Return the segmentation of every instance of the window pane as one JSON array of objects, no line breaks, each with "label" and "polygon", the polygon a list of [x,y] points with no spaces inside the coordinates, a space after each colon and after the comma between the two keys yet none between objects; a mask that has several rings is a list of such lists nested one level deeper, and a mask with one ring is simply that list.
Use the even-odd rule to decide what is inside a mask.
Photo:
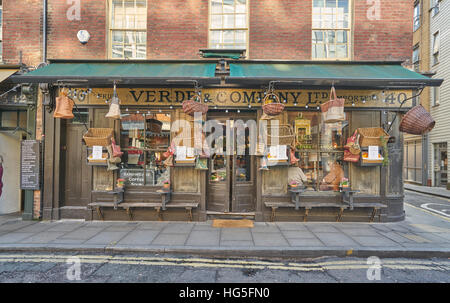
[{"label": "window pane", "polygon": [[146,32],[136,32],[136,38],[137,36],[136,42],[139,44],[146,44],[146,40],[147,34]]},{"label": "window pane", "polygon": [[115,58],[123,58],[123,45],[121,44],[119,45],[112,45],[112,57]]},{"label": "window pane", "polygon": [[211,18],[211,28],[222,28],[222,15],[212,15]]},{"label": "window pane", "polygon": [[335,43],[335,34],[337,34],[333,31],[327,31],[326,33],[327,37],[326,42],[329,43]]},{"label": "window pane", "polygon": [[125,9],[125,28],[135,29],[135,10],[134,1],[132,2],[128,2],[128,1],[124,3]]},{"label": "window pane", "polygon": [[115,43],[122,43],[123,41],[123,32],[121,31],[113,31],[112,34],[112,42]]},{"label": "window pane", "polygon": [[338,12],[341,13],[348,13],[349,3],[349,1],[347,0],[338,0]]},{"label": "window pane", "polygon": [[125,43],[127,44],[131,44],[136,42],[135,33],[136,32],[132,32],[128,31],[129,32],[125,32]]},{"label": "window pane", "polygon": [[233,43],[234,41],[234,31],[224,31],[224,43]]},{"label": "window pane", "polygon": [[146,45],[138,45],[137,48],[137,58],[140,59],[145,59],[146,57]]},{"label": "window pane", "polygon": [[222,11],[222,1],[220,0],[211,0],[212,2],[212,7],[211,5],[212,13],[216,14],[214,13],[220,13],[221,15]]},{"label": "window pane", "polygon": [[246,0],[236,0],[236,13],[245,13],[246,11]]},{"label": "window pane", "polygon": [[124,48],[124,58],[135,58],[133,50],[133,46],[129,45],[125,45]]},{"label": "window pane", "polygon": [[222,42],[222,31],[211,31],[210,34],[210,43],[213,44],[217,44]]},{"label": "window pane", "polygon": [[337,45],[337,58],[347,58],[348,56],[348,54],[347,45]]},{"label": "window pane", "polygon": [[245,28],[247,27],[246,22],[246,15],[242,14],[238,14],[240,15],[236,15],[236,27],[239,28]]},{"label": "window pane", "polygon": [[244,44],[245,46],[246,42],[246,31],[240,30],[242,31],[235,31],[235,36],[236,38],[235,43]]},{"label": "window pane", "polygon": [[234,0],[223,0],[223,7],[224,13],[234,13]]},{"label": "window pane", "polygon": [[337,36],[337,43],[347,43],[347,31],[338,31],[336,32]]},{"label": "window pane", "polygon": [[122,28],[123,26],[123,21],[122,23],[123,18],[123,14],[122,1],[120,0],[113,0],[112,5],[112,17],[111,24],[112,28]]},{"label": "window pane", "polygon": [[224,28],[234,28],[235,26],[235,15],[224,15]]},{"label": "window pane", "polygon": [[320,31],[313,31],[313,43],[323,43],[324,41],[324,32]]},{"label": "window pane", "polygon": [[334,16],[331,14],[324,14],[326,15],[322,15],[322,28],[334,28],[334,24],[335,24]]},{"label": "window pane", "polygon": [[313,2],[313,6],[316,7],[324,7],[324,0],[314,0]]},{"label": "window pane", "polygon": [[325,4],[327,8],[335,8],[336,6],[336,0],[326,0]]},{"label": "window pane", "polygon": [[313,45],[313,57],[316,58],[326,58],[326,49],[324,44],[319,44],[317,45]]}]

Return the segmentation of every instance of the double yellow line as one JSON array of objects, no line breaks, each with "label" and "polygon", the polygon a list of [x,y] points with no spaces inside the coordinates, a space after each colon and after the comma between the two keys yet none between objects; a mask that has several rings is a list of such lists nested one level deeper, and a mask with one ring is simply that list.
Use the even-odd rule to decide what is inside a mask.
[{"label": "double yellow line", "polygon": [[[345,270],[367,269],[374,268],[374,264],[367,264],[366,259],[320,262],[306,262],[302,263],[286,262],[251,261],[239,260],[229,260],[202,258],[133,257],[114,255],[59,255],[55,254],[51,255],[42,255],[36,254],[31,255],[21,254],[0,254],[0,268],[2,263],[14,263],[18,262],[23,263],[65,263],[74,258],[79,258],[81,264],[108,264],[131,265],[158,266],[177,266],[199,268],[227,268],[250,269],[263,269],[294,271],[306,271]],[[424,260],[385,260],[381,259],[380,267],[395,269],[424,270],[450,271],[450,261],[440,261],[440,262]]]}]

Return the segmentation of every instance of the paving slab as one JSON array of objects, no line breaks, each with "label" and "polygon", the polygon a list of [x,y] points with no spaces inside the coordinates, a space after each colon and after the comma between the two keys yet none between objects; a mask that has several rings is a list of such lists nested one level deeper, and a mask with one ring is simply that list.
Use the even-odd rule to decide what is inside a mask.
[{"label": "paving slab", "polygon": [[293,239],[310,238],[316,238],[314,234],[312,232],[306,231],[297,231],[290,230],[286,231],[282,231],[283,236],[289,239]]},{"label": "paving slab", "polygon": [[308,231],[308,230],[305,224],[303,224],[295,222],[277,222],[276,224],[280,230],[285,231]]},{"label": "paving slab", "polygon": [[136,229],[144,229],[157,230],[161,230],[169,224],[166,222],[139,222],[138,227],[137,225]]},{"label": "paving slab", "polygon": [[325,246],[319,239],[315,238],[288,238],[287,241],[288,241],[290,246],[301,247],[312,247],[310,246],[319,247],[325,247]]},{"label": "paving slab", "polygon": [[336,233],[340,232],[337,228],[331,225],[317,224],[311,223],[313,224],[308,225],[307,228],[309,230],[312,232],[317,233],[315,232],[328,233]]},{"label": "paving slab", "polygon": [[220,246],[233,247],[237,246],[240,247],[254,247],[254,245],[253,241],[237,240],[221,240],[220,242]]},{"label": "paving slab", "polygon": [[192,231],[189,236],[187,240],[186,245],[199,246],[218,246],[219,244],[220,231]]},{"label": "paving slab", "polygon": [[83,226],[85,226],[84,223],[80,223],[82,222],[78,223],[55,223],[50,225],[52,226],[48,229],[46,230],[49,232],[60,232],[58,231],[65,232],[70,232]]},{"label": "paving slab", "polygon": [[124,236],[128,234],[128,232],[118,231],[111,232],[107,231],[102,231],[94,236],[84,243],[82,244],[88,244],[86,245],[95,244],[100,244],[98,245],[116,243],[120,241]]},{"label": "paving slab", "polygon": [[164,227],[161,232],[165,234],[165,233],[172,234],[189,234],[194,226],[194,224],[184,223],[186,224],[180,223],[172,223],[174,224],[169,224]]},{"label": "paving slab", "polygon": [[34,233],[9,233],[1,236],[0,237],[0,243],[16,243],[24,239],[34,235]]},{"label": "paving slab", "polygon": [[155,246],[162,245],[174,246],[179,245],[184,245],[189,235],[185,233],[181,234],[177,234],[161,233],[152,241],[151,245],[157,245]]},{"label": "paving slab", "polygon": [[253,236],[253,240],[255,244],[255,246],[262,246],[281,247],[285,247],[289,246],[289,244],[285,238],[280,234],[282,233],[255,233],[254,231]]},{"label": "paving slab", "polygon": [[65,232],[43,232],[39,233],[40,232],[33,234],[33,236],[24,239],[18,242],[23,243],[50,243],[59,237],[60,237],[65,234],[63,233]]},{"label": "paving slab", "polygon": [[249,228],[238,228],[228,229],[224,228],[221,232],[221,240],[228,241],[245,240],[252,241],[252,235]]},{"label": "paving slab", "polygon": [[157,230],[135,230],[129,233],[118,242],[117,241],[117,245],[150,245],[151,243],[156,237],[159,233],[159,231]]},{"label": "paving slab", "polygon": [[380,236],[380,232],[373,228],[369,227],[363,227],[359,228],[355,228],[357,229],[351,228],[339,228],[339,230],[347,235],[352,236]]},{"label": "paving slab", "polygon": [[315,232],[314,234],[318,237],[320,241],[324,243],[327,246],[341,246],[356,247],[360,246],[360,245],[349,237],[341,233],[335,233]]},{"label": "paving slab", "polygon": [[385,237],[377,236],[352,236],[351,238],[358,243],[363,246],[368,247],[388,246],[397,247],[401,247],[401,245]]},{"label": "paving slab", "polygon": [[82,239],[87,240],[93,237],[105,229],[102,227],[82,227],[80,228],[68,233],[61,237],[63,239]]},{"label": "paving slab", "polygon": [[252,227],[251,230],[252,232],[265,233],[278,233],[281,231],[275,223],[270,224],[268,223],[255,222],[253,229]]}]

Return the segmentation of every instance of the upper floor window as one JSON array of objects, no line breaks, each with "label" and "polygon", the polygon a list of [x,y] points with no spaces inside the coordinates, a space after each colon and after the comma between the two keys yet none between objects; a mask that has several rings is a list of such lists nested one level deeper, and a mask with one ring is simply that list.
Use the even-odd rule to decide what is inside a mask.
[{"label": "upper floor window", "polygon": [[430,8],[432,16],[434,16],[439,12],[440,8],[440,4],[441,0],[430,0]]},{"label": "upper floor window", "polygon": [[350,46],[351,36],[351,23],[350,0],[313,0],[312,25],[312,59],[349,59],[351,52]]},{"label": "upper floor window", "polygon": [[210,0],[210,19],[209,42],[209,48],[222,49],[247,49],[248,35],[248,19],[247,21],[248,4],[248,0]]},{"label": "upper floor window", "polygon": [[440,93],[439,87],[433,87],[432,93],[433,99],[433,106],[439,105],[439,91]]},{"label": "upper floor window", "polygon": [[433,65],[438,64],[439,62],[439,57],[440,41],[440,37],[439,32],[436,32],[433,36],[433,50],[432,48],[433,56]]},{"label": "upper floor window", "polygon": [[420,28],[421,23],[420,25],[420,2],[417,2],[414,7],[414,31],[415,31]]},{"label": "upper floor window", "polygon": [[413,51],[412,62],[413,60],[414,69],[417,73],[420,69],[419,63],[420,61],[420,55],[419,50],[420,50],[418,45],[414,47]]},{"label": "upper floor window", "polygon": [[146,59],[147,37],[147,0],[111,0],[110,13],[110,57],[114,59]]}]

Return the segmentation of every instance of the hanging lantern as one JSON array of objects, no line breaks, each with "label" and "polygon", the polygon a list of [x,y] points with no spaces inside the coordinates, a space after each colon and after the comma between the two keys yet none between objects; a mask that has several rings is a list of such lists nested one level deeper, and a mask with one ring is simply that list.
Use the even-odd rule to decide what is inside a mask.
[{"label": "hanging lantern", "polygon": [[108,118],[115,119],[119,119],[121,118],[120,105],[120,101],[117,94],[116,89],[116,84],[114,81],[114,89],[113,96],[111,100],[111,104],[108,112],[105,117]]}]

